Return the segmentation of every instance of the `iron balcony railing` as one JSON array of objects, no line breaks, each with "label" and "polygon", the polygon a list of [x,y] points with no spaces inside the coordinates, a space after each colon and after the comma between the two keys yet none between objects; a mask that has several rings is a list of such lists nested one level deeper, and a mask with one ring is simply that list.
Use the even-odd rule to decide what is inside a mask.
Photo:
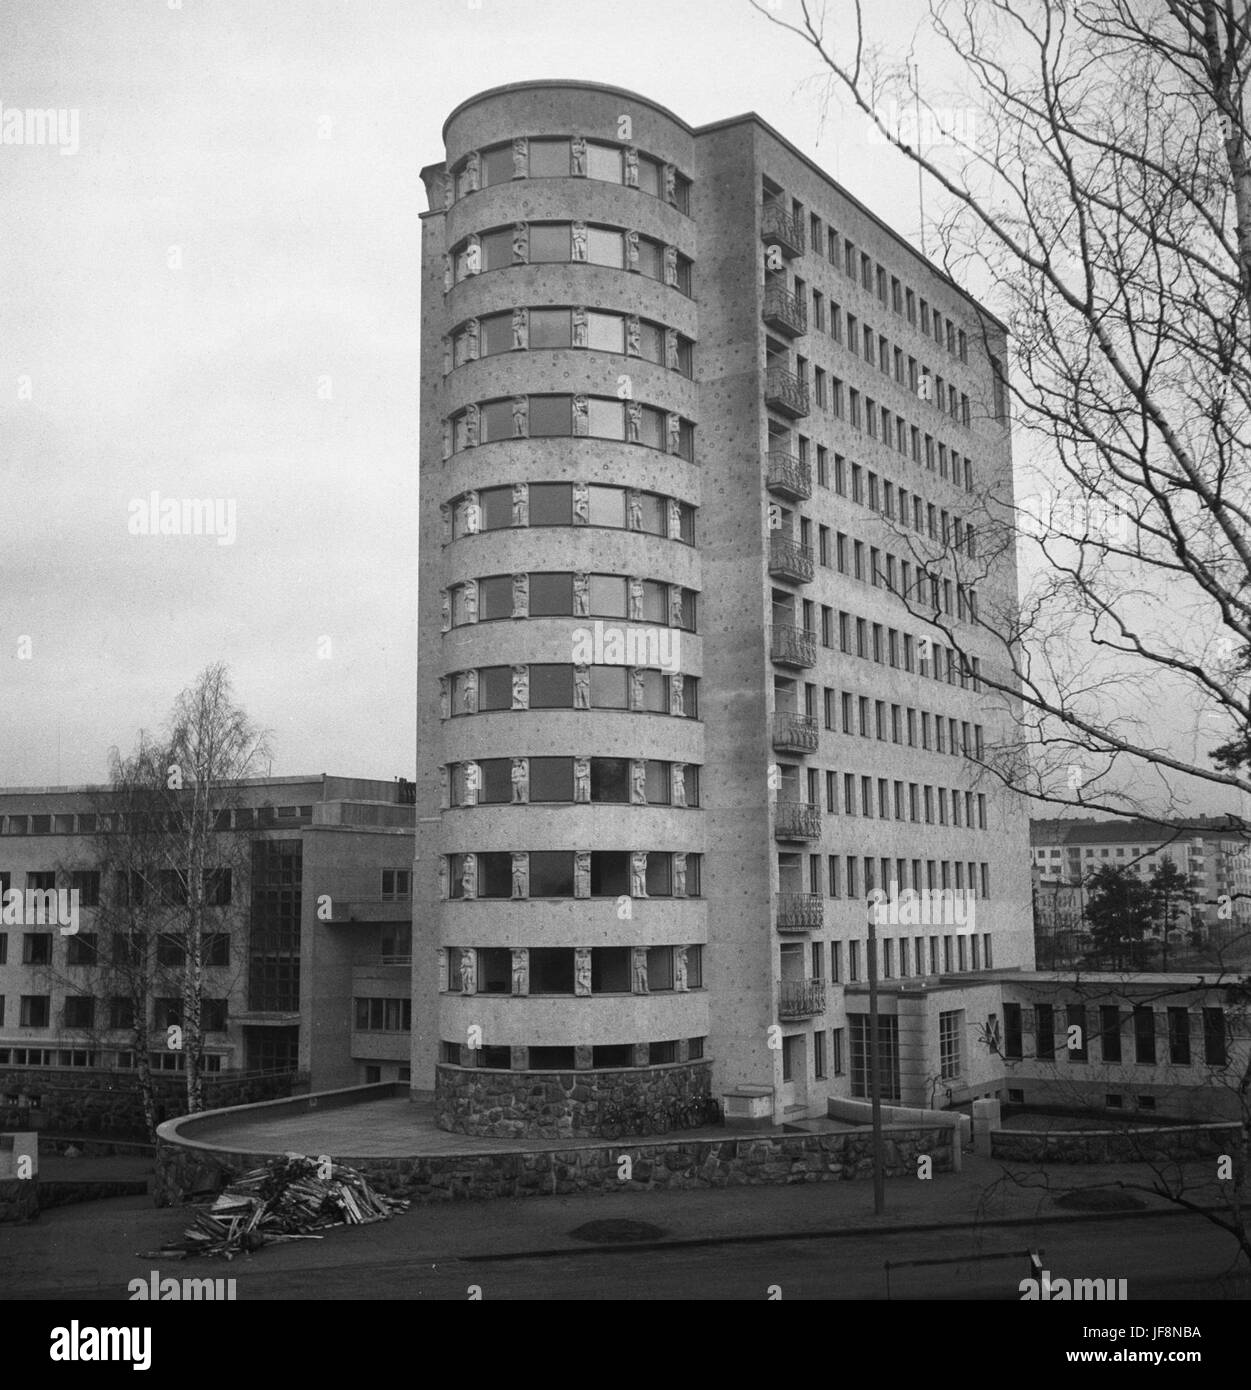
[{"label": "iron balcony railing", "polygon": [[805,304],[798,296],[779,285],[766,287],[763,304],[763,319],[771,327],[793,338],[807,333],[807,309]]},{"label": "iron balcony railing", "polygon": [[818,978],[782,980],[778,981],[779,997],[778,1016],[785,1020],[807,1018],[824,1013],[826,1008],[826,981]]},{"label": "iron balcony railing", "polygon": [[774,202],[765,202],[762,209],[761,235],[763,240],[777,243],[788,258],[803,255],[805,250],[805,235],[801,220],[788,215],[782,205]]},{"label": "iron balcony railing", "polygon": [[782,931],[804,931],[823,927],[823,900],[820,894],[789,892],[781,892],[776,895],[776,919],[778,929]]},{"label": "iron balcony railing", "polygon": [[815,574],[815,564],[811,547],[806,547],[777,534],[770,534],[769,572],[771,576],[799,583],[811,583]]},{"label": "iron balcony railing", "polygon": [[777,663],[793,667],[810,668],[817,663],[817,645],[815,632],[794,626],[774,624],[771,630],[771,658]]},{"label": "iron balcony railing", "polygon": [[783,367],[775,365],[766,369],[765,396],[767,405],[792,418],[800,418],[809,415],[809,395],[807,387],[798,376]]},{"label": "iron balcony railing", "polygon": [[815,840],[821,837],[821,813],[819,804],[807,802],[778,801],[776,805],[775,838],[787,840]]},{"label": "iron balcony railing", "polygon": [[773,746],[775,750],[798,752],[816,752],[819,745],[819,732],[816,718],[807,714],[780,711],[773,714]]},{"label": "iron balcony railing", "polygon": [[767,457],[767,489],[790,500],[800,501],[809,499],[812,495],[811,472],[810,466],[794,455],[779,449],[769,449]]}]

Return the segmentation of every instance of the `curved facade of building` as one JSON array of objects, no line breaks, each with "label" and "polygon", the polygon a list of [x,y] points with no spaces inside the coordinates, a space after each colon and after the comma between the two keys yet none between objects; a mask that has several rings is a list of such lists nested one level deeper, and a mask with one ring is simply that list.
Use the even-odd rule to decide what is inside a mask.
[{"label": "curved facade of building", "polygon": [[[487,1135],[585,1135],[699,1124],[706,1095],[764,1096],[771,1117],[837,1092],[827,1047],[806,1039],[835,1013],[824,882],[820,732],[812,669],[818,662],[811,516],[813,441],[795,439],[808,408],[800,247],[762,235],[772,177],[832,185],[753,117],[697,131],[642,96],[593,84],[537,81],[484,92],[459,106],[444,126],[445,159],[423,171],[431,208],[424,216],[417,860],[414,881],[414,1088],[434,1091],[441,1125]],[[803,1029],[805,1070],[827,1086],[795,1093],[796,1036]],[[944,281],[946,296],[971,321],[973,305]],[[1007,465],[1007,443],[995,442],[987,471]]]},{"label": "curved facade of building", "polygon": [[708,1088],[706,991],[701,984],[708,915],[699,890],[704,839],[699,805],[705,741],[698,713],[701,656],[696,390],[690,375],[697,315],[690,292],[696,237],[685,204],[693,141],[681,124],[651,106],[613,93],[542,87],[502,91],[464,104],[447,123],[442,225],[435,313],[424,320],[442,358],[429,388],[439,401],[437,493],[423,477],[423,503],[440,524],[422,538],[438,548],[437,665],[442,822],[437,853],[441,905],[436,964],[440,1050],[437,1089],[442,1122],[460,1131],[596,1133],[604,1099],[628,1106],[682,1104]]}]

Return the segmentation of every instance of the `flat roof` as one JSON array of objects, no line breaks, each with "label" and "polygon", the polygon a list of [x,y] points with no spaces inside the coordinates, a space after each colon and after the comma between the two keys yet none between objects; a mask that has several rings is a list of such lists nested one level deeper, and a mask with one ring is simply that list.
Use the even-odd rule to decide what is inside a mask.
[{"label": "flat roof", "polygon": [[[370,783],[380,786],[391,786],[396,784],[379,778],[345,776],[340,774],[317,773],[304,775],[236,779],[222,784],[234,787],[295,786],[313,783],[338,782]],[[93,784],[73,784],[38,786],[22,786],[0,787],[0,797],[11,796],[82,794],[88,793],[99,794],[108,792],[112,789],[109,783]],[[352,799],[331,796],[331,800]]]}]

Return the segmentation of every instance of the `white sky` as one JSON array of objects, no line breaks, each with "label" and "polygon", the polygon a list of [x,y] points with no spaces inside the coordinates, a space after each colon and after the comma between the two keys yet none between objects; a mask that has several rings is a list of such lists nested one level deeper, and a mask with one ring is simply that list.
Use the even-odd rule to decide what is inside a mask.
[{"label": "white sky", "polygon": [[[738,0],[480,0],[174,0],[8,0],[0,5],[0,105],[77,110],[79,149],[69,156],[52,147],[0,145],[0,472],[5,519],[0,564],[0,786],[100,780],[109,744],[130,745],[139,727],[158,727],[178,691],[209,661],[225,659],[250,715],[274,731],[275,775],[323,770],[388,778],[413,771],[415,641],[420,167],[441,157],[440,125],[455,104],[489,85],[557,76],[615,83],[655,98],[695,125],[754,108],[901,231],[917,227],[915,174],[882,145],[869,145],[859,122],[822,124],[809,53]],[[236,537],[130,535],[129,502],[158,494],[235,501]],[[901,34],[923,11],[913,0],[898,0]]]},{"label": "white sky", "polygon": [[[251,717],[273,731],[274,775],[324,771],[388,778],[413,774],[415,649],[420,167],[441,157],[442,120],[467,95],[504,82],[551,77],[613,82],[658,100],[695,125],[754,109],[901,233],[917,238],[916,170],[833,103],[811,51],[736,0],[63,0],[0,0],[0,107],[77,111],[78,151],[0,143],[0,490],[0,786],[101,780],[107,749],[161,723],[177,693],[210,661],[225,659]],[[150,494],[234,502],[236,537],[130,535],[129,504]],[[874,0],[870,21],[903,52],[926,12],[923,0]],[[923,69],[935,103],[955,75],[931,59]],[[798,15],[798,0],[774,0],[781,17]]]}]

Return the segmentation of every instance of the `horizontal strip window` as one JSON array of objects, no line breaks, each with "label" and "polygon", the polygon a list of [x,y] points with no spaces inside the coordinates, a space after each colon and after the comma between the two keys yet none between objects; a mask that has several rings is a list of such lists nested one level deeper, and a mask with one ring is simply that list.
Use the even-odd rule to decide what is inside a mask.
[{"label": "horizontal strip window", "polygon": [[489,621],[547,617],[619,618],[634,622],[654,623],[695,632],[697,592],[678,586],[631,576],[578,572],[523,572],[511,575],[488,576],[456,585],[443,593],[443,629]]},{"label": "horizontal strip window", "polygon": [[631,187],[661,199],[689,216],[691,180],[671,165],[634,147],[592,140],[577,134],[570,136],[515,137],[509,142],[470,152],[454,167],[448,188],[454,188],[457,200],[482,189],[526,178],[582,177]]},{"label": "horizontal strip window", "polygon": [[445,376],[454,368],[483,357],[530,349],[580,348],[638,357],[690,377],[693,373],[693,341],[665,325],[633,315],[590,309],[584,306],[530,308],[520,307],[467,320],[444,338],[443,372]]},{"label": "horizontal strip window", "polygon": [[445,460],[454,453],[486,443],[540,437],[590,437],[638,444],[694,461],[694,424],[677,415],[637,401],[582,395],[529,395],[471,404],[444,422],[443,451]]},{"label": "horizontal strip window", "polygon": [[[665,1040],[634,1043],[593,1045],[590,1050],[590,1067],[577,1068],[577,1052],[573,1046],[512,1047],[497,1045],[471,1050],[458,1043],[444,1040],[440,1042],[440,1062],[444,1064],[498,1070],[536,1071],[540,1070],[583,1071],[636,1069],[704,1059],[706,1053],[706,1037],[682,1040]],[[685,1060],[681,1051],[684,1040],[686,1049]],[[641,1060],[645,1049],[646,1061]]]},{"label": "horizontal strip window", "polygon": [[699,897],[701,892],[701,854],[661,851],[554,851],[494,851],[443,856],[440,873],[446,877],[444,896],[454,899]]},{"label": "horizontal strip window", "polygon": [[354,1027],[356,1031],[411,1032],[411,998],[361,998],[354,998]]},{"label": "horizontal strip window", "polygon": [[469,535],[514,527],[569,526],[581,525],[634,530],[695,544],[695,506],[667,496],[635,489],[582,483],[517,483],[464,493],[442,506],[445,542]]},{"label": "horizontal strip window", "polygon": [[446,988],[448,992],[506,995],[541,994],[624,994],[685,991],[702,988],[702,945],[663,946],[618,946],[595,948],[492,948],[452,947],[446,949]]},{"label": "horizontal strip window", "polygon": [[504,757],[449,764],[449,789],[451,805],[566,803],[660,805],[691,809],[700,805],[700,768],[696,765],[648,759],[631,760],[596,757]]},{"label": "horizontal strip window", "polygon": [[[527,666],[491,666],[440,677],[441,718],[503,710],[540,709],[610,709],[697,719],[699,678],[635,665],[531,663]],[[632,654],[650,656],[656,653],[637,650]]]},{"label": "horizontal strip window", "polygon": [[474,275],[523,265],[546,264],[592,264],[629,271],[663,283],[690,297],[692,293],[693,262],[673,245],[663,243],[631,229],[580,222],[520,222],[470,235],[444,256],[444,292]]}]

